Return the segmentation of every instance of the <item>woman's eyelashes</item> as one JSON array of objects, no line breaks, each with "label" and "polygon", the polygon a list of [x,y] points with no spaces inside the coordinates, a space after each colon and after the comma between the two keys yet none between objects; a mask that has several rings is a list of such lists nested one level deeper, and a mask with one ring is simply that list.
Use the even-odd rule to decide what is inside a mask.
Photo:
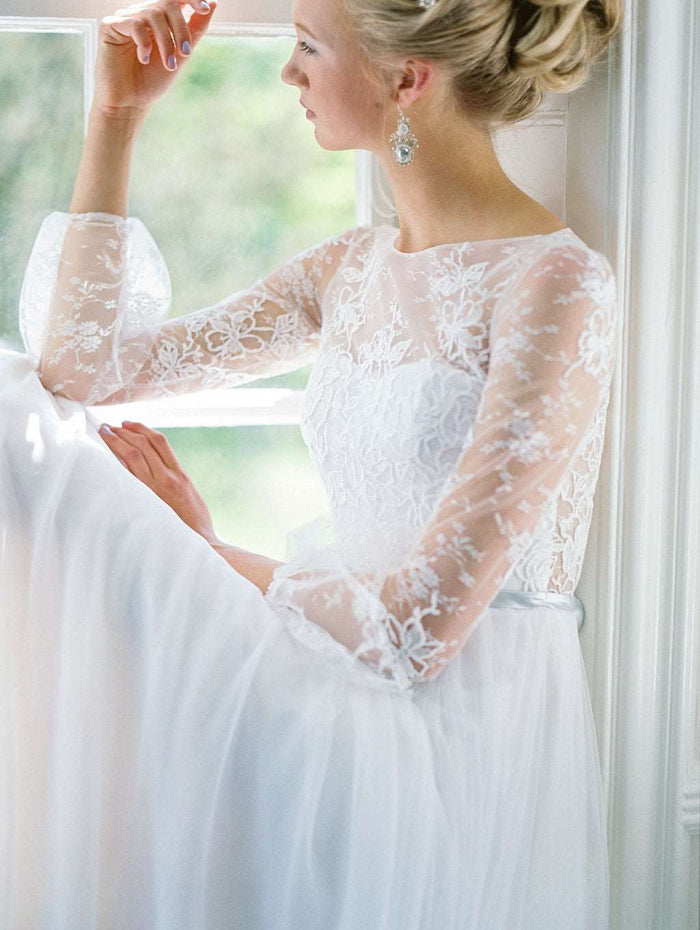
[{"label": "woman's eyelashes", "polygon": [[314,54],[316,50],[311,47],[304,41],[299,40],[297,43],[298,48],[306,54]]}]

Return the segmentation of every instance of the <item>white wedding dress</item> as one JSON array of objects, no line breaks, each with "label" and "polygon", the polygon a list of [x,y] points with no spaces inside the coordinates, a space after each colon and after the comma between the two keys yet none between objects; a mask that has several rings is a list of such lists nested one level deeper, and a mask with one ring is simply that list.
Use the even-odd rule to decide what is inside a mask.
[{"label": "white wedding dress", "polygon": [[[396,250],[393,226],[356,227],[310,248],[250,288],[203,309],[169,320],[170,281],[162,256],[143,223],[133,216],[52,213],[43,221],[26,270],[19,311],[26,352],[0,351],[0,925],[7,930],[540,930],[606,930],[608,886],[605,816],[593,718],[578,634],[584,607],[574,594],[584,555],[601,455],[615,351],[616,293],[610,264],[568,228],[544,235],[439,245],[410,255]],[[297,368],[313,359],[301,430],[331,501],[331,518],[312,520],[289,536],[289,561],[278,568],[266,595],[236,571],[114,456],[95,431],[100,420],[86,407],[233,385]]]}]

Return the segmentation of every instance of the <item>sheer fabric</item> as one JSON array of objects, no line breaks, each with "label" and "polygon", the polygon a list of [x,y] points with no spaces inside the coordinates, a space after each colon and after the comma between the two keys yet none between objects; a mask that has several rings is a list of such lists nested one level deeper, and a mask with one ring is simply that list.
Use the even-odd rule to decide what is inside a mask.
[{"label": "sheer fabric", "polygon": [[334,261],[334,241],[310,249],[250,289],[237,292],[212,306],[166,322],[171,302],[171,283],[164,259],[144,224],[137,218],[104,213],[74,214],[55,212],[46,217],[37,236],[25,273],[20,301],[20,327],[27,351],[40,362],[41,381],[52,391],[85,404],[118,403],[232,385],[298,368],[314,355],[318,342],[319,293]]},{"label": "sheer fabric", "polygon": [[[163,321],[169,310],[170,279],[157,247],[140,220],[108,214],[50,214],[41,229],[27,272],[20,311],[25,337],[48,389],[84,403],[111,403],[233,384],[299,366],[322,351],[322,362],[307,394],[335,408],[303,423],[330,495],[333,520],[298,552],[278,568],[266,596],[299,636],[366,668],[401,691],[438,673],[466,643],[504,583],[533,561],[538,569],[524,589],[574,592],[591,511],[580,508],[593,497],[613,367],[616,293],[608,260],[583,244],[568,227],[549,235],[440,246],[410,255],[395,250],[393,227],[357,227],[305,251],[250,288],[188,315]],[[376,468],[404,486],[389,508],[383,508]],[[374,513],[348,500],[350,483],[375,490]],[[403,483],[396,466],[418,469],[421,481]],[[398,405],[394,420],[378,407],[384,398]],[[337,470],[323,461],[332,441]]]},{"label": "sheer fabric", "polygon": [[[19,311],[27,354],[0,351],[0,923],[4,928],[226,930],[607,930],[608,890],[605,808],[591,705],[578,637],[576,586],[582,564],[600,460],[614,342],[614,284],[608,262],[567,229],[546,236],[442,245],[411,255],[397,252],[393,227],[357,227],[313,246],[244,291],[171,320],[168,269],[146,227],[133,216],[52,213],[45,218],[27,266]],[[312,361],[300,427],[328,494],[330,513],[289,533],[287,560],[264,596],[116,460],[97,432],[99,405],[241,383]]]},{"label": "sheer fabric", "polygon": [[[327,630],[364,662],[403,689],[437,673],[460,650],[511,573],[534,552],[538,541],[552,529],[552,510],[573,520],[564,489],[597,471],[598,462],[591,468],[590,448],[601,436],[613,365],[615,292],[610,267],[566,242],[537,255],[523,271],[515,268],[487,317],[484,308],[489,285],[476,286],[485,269],[481,262],[437,281],[443,297],[457,293],[457,301],[444,300],[441,339],[457,352],[477,409],[422,528],[412,534],[411,547],[399,546],[400,558],[352,572],[335,545],[318,549],[278,568],[267,597]],[[400,378],[417,377],[424,360],[436,366],[435,356],[415,357],[406,327],[394,324],[374,333],[371,344],[382,348],[374,353],[364,343],[357,358],[365,376],[391,399],[401,397]],[[578,578],[565,573],[566,561],[556,566],[556,550],[550,546],[545,567],[541,565],[536,589],[567,592]],[[417,454],[425,471],[436,467],[433,454],[454,442],[454,422],[436,422],[433,448],[424,441]],[[471,318],[459,320],[457,333],[448,329],[451,314],[465,306],[464,290],[472,291]],[[342,523],[342,532],[358,539],[367,525],[356,516]],[[483,373],[484,354],[478,354],[488,333],[488,369]],[[446,417],[436,402],[430,415]],[[415,507],[412,486],[404,503]],[[414,315],[425,326],[419,310]]]}]

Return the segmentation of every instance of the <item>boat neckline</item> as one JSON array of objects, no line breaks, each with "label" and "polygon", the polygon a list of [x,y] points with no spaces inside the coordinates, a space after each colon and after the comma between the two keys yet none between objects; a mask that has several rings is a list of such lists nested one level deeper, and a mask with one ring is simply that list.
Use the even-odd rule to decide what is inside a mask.
[{"label": "boat neckline", "polygon": [[526,241],[551,238],[566,233],[575,234],[569,225],[548,233],[480,240],[467,240],[456,242],[442,243],[413,252],[405,252],[396,248],[396,243],[400,232],[394,225],[386,224],[385,228],[394,234],[389,244],[392,253],[400,256],[413,257],[430,253],[436,250],[446,248],[454,248],[469,245],[486,245],[509,242]]}]

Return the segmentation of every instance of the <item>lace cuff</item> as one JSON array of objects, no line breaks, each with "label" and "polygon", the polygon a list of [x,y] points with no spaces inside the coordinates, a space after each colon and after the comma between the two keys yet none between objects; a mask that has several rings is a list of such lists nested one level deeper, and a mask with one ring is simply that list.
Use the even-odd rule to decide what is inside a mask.
[{"label": "lace cuff", "polygon": [[158,324],[167,316],[171,302],[171,284],[167,266],[154,239],[140,219],[102,212],[78,213],[53,212],[44,218],[30,255],[20,295],[19,320],[24,346],[53,390],[89,404],[128,382],[141,367],[154,341]]},{"label": "lace cuff", "polygon": [[[389,616],[380,596],[381,580],[387,576],[376,569],[365,575],[350,570],[336,542],[332,519],[324,514],[290,531],[286,538],[286,561],[276,568],[265,596],[267,602],[284,623],[289,633],[313,651],[322,654],[331,667],[340,669],[349,679],[371,688],[395,692],[410,693],[416,670],[409,659],[409,652],[415,657],[418,651],[397,649],[389,634]],[[299,598],[301,581],[304,596]],[[303,585],[306,579],[309,583],[308,589]]]}]

